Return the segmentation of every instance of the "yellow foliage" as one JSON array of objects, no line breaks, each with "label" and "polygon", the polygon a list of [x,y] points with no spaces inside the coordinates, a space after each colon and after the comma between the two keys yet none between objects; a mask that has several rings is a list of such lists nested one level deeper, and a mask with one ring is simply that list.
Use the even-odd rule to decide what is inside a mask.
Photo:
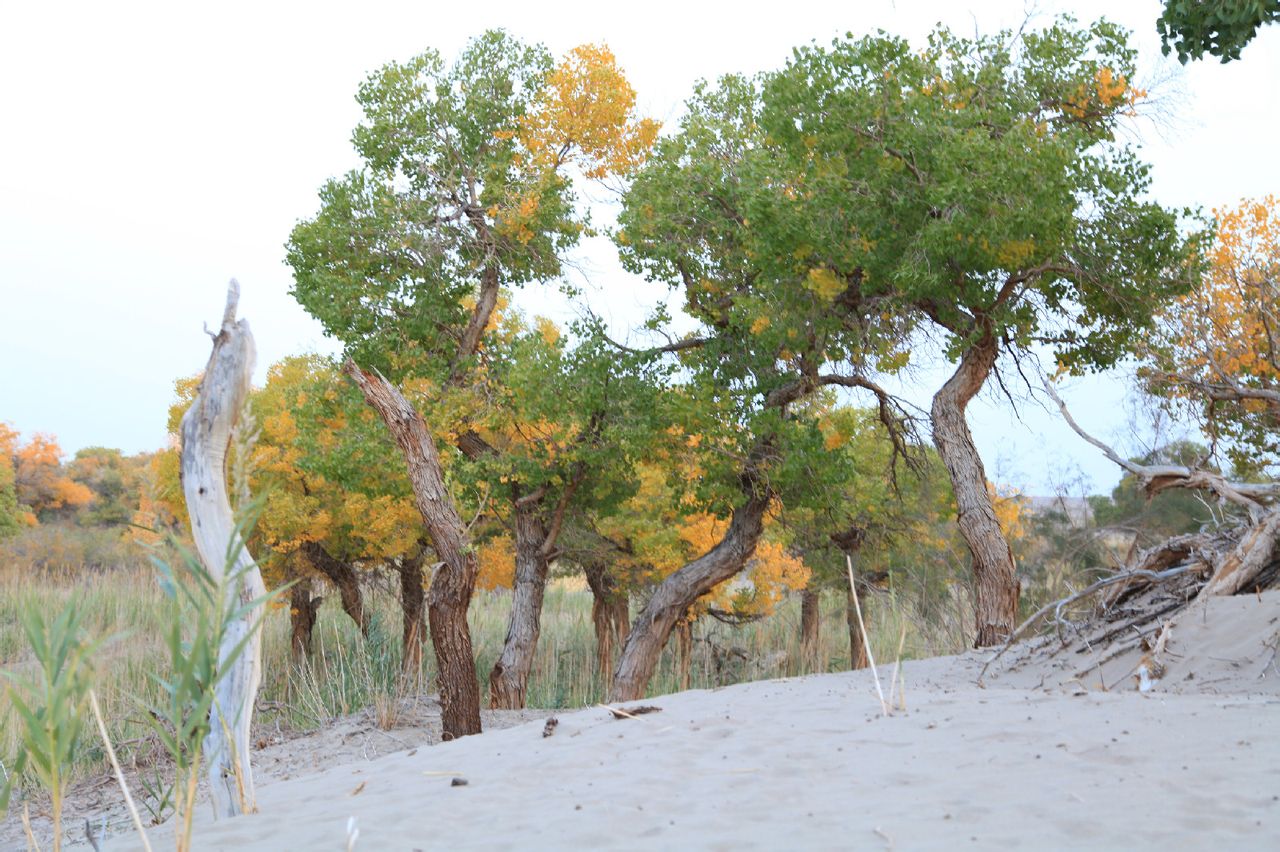
[{"label": "yellow foliage", "polygon": [[846,289],[846,284],[831,269],[824,267],[817,267],[809,270],[808,274],[804,283],[805,287],[827,301],[832,301]]},{"label": "yellow foliage", "polygon": [[635,93],[607,46],[586,44],[572,49],[550,74],[537,102],[520,122],[519,137],[536,161],[556,169],[576,154],[584,174],[593,179],[626,174],[638,167],[656,139],[660,124],[652,119],[637,117],[635,110]]},{"label": "yellow foliage", "polygon": [[510,588],[514,585],[515,567],[515,558],[514,543],[509,536],[504,535],[488,540],[477,549],[478,574],[476,584],[477,589],[490,591],[500,588]]}]

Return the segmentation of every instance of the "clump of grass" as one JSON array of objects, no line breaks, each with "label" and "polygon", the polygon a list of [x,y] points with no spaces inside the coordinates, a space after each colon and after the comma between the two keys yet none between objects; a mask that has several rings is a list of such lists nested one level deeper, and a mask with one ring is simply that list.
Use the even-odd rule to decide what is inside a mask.
[{"label": "clump of grass", "polygon": [[[152,679],[160,687],[162,699],[149,707],[148,719],[152,730],[173,763],[174,773],[170,794],[159,798],[172,800],[177,826],[174,834],[179,852],[190,849],[192,818],[205,746],[210,733],[218,688],[260,627],[261,611],[270,595],[247,601],[227,591],[238,589],[249,568],[236,570],[238,551],[234,548],[227,555],[227,568],[219,579],[212,576],[192,553],[184,551],[176,569],[163,559],[155,559],[163,593],[168,602],[168,621],[162,638],[169,662],[167,675],[152,674]],[[224,641],[234,625],[244,619],[250,625],[238,642],[224,649]],[[232,755],[232,764],[239,771],[240,761],[249,755]],[[219,708],[219,720],[234,708]],[[228,747],[235,746],[227,732]]]},{"label": "clump of grass", "polygon": [[[77,607],[70,603],[48,623],[38,607],[26,606],[18,610],[21,624],[39,668],[35,678],[5,673],[10,682],[9,701],[20,721],[18,732],[20,747],[13,768],[0,791],[0,811],[7,810],[16,785],[29,772],[50,796],[54,851],[61,850],[63,805],[69,779],[66,770],[70,764],[89,714],[89,703],[93,680],[93,657],[100,644],[86,639]],[[24,826],[28,824],[24,804]]]}]

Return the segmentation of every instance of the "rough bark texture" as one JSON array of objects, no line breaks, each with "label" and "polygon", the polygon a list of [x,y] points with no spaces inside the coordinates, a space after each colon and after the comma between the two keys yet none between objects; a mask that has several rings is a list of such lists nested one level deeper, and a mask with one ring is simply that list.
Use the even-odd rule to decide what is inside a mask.
[{"label": "rough bark texture", "polygon": [[319,607],[324,597],[312,597],[310,579],[300,579],[290,588],[291,657],[295,666],[301,666],[312,655],[312,635]]},{"label": "rough bark texture", "polygon": [[422,417],[392,384],[380,375],[363,370],[350,359],[343,366],[362,391],[367,403],[378,412],[394,437],[405,460],[417,505],[441,565],[435,574],[428,593],[429,630],[439,669],[443,738],[450,739],[481,732],[479,686],[475,670],[473,647],[466,617],[477,574],[477,561],[464,525],[443,481],[443,471],[436,447]]},{"label": "rough bark texture", "polygon": [[801,651],[803,663],[807,671],[816,668],[820,635],[820,597],[817,591],[807,588],[801,591]]},{"label": "rough bark texture", "polygon": [[353,565],[333,557],[317,542],[312,541],[302,544],[303,553],[315,569],[321,573],[332,583],[339,593],[342,608],[358,626],[363,636],[368,639],[370,626],[368,613],[365,608],[357,571]]},{"label": "rough bark texture", "polygon": [[[229,286],[223,320],[196,396],[182,421],[181,479],[196,549],[206,570],[220,582],[229,574],[239,581],[227,584],[227,598],[243,604],[263,598],[266,592],[258,567],[237,535],[226,482],[227,451],[234,426],[242,412],[249,392],[255,354],[254,342],[247,321],[235,319],[240,289],[234,279]],[[243,648],[218,684],[204,748],[215,818],[255,811],[255,795],[250,759],[250,731],[253,710],[261,678],[261,622],[253,611],[228,625],[218,655],[222,662],[243,642]],[[228,554],[236,553],[235,563],[228,566]]]},{"label": "rough bark texture", "polygon": [[637,700],[643,696],[671,631],[698,598],[742,569],[753,554],[763,531],[763,521],[770,499],[769,493],[757,493],[758,483],[748,476],[744,484],[748,498],[734,513],[728,531],[722,540],[706,554],[682,567],[660,584],[636,620],[623,649],[610,691],[611,701]]},{"label": "rough bark texture", "polygon": [[425,603],[422,570],[428,550],[424,543],[417,554],[400,561],[395,567],[400,577],[400,597],[402,612],[402,667],[407,674],[415,674],[421,670],[422,648],[425,637],[424,623]]},{"label": "rough bark texture", "polygon": [[855,670],[869,667],[869,662],[866,647],[862,638],[862,632],[859,625],[856,604],[852,589],[846,589],[846,622],[849,636],[850,654],[850,669]]},{"label": "rough bark texture", "polygon": [[497,709],[522,709],[525,705],[528,680],[540,631],[540,620],[549,567],[546,544],[548,535],[539,515],[537,503],[523,505],[518,499],[514,502],[513,521],[515,536],[515,571],[512,608],[503,649],[490,674],[490,707]]},{"label": "rough bark texture", "polygon": [[1012,552],[997,520],[988,491],[985,471],[965,419],[966,406],[981,388],[994,366],[998,352],[997,341],[988,336],[965,351],[955,372],[934,397],[931,412],[934,443],[950,475],[958,508],[958,525],[972,556],[976,605],[976,648],[1000,644],[1010,636],[1017,623],[1019,588]]},{"label": "rough bark texture", "polygon": [[630,627],[629,601],[626,594],[618,590],[604,562],[585,565],[585,575],[593,596],[592,619],[596,639],[597,661],[598,671],[602,679],[608,678],[613,672],[615,650],[621,647],[626,642]]}]

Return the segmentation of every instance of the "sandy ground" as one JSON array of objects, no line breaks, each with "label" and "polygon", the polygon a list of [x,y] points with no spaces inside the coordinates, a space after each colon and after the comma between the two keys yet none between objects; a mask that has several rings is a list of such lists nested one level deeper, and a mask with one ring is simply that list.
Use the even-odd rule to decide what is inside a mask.
[{"label": "sandy ground", "polygon": [[[1152,692],[1140,693],[1122,657],[1099,667],[1084,654],[1068,660],[1023,650],[976,686],[977,674],[990,652],[905,664],[905,709],[883,717],[870,671],[822,675],[671,695],[643,702],[662,710],[619,720],[600,707],[562,714],[549,737],[541,720],[436,746],[374,756],[260,785],[258,814],[214,823],[202,809],[194,832],[198,850],[629,849],[1211,849],[1280,849],[1280,674],[1273,652],[1280,627],[1280,593],[1217,601],[1207,613],[1187,613],[1168,643],[1168,672]],[[116,834],[104,849],[137,849],[137,838]],[[173,848],[164,826],[152,832],[156,848]],[[360,835],[348,846],[351,823]]]}]

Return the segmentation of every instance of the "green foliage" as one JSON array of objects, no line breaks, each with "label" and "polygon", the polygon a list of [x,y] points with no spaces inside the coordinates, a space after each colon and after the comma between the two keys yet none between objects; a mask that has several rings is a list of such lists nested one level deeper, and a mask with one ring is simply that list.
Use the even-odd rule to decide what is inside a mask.
[{"label": "green foliage", "polygon": [[15,535],[22,529],[22,508],[18,503],[15,485],[15,476],[11,461],[6,457],[0,457],[0,541]]},{"label": "green foliage", "polygon": [[1220,58],[1223,63],[1240,58],[1241,51],[1255,36],[1261,26],[1280,21],[1280,0],[1215,0],[1209,3],[1202,0],[1165,0],[1164,10],[1157,20],[1157,29],[1162,39],[1162,52],[1167,55],[1176,50],[1179,61],[1184,64],[1193,59],[1198,60],[1206,54]]},{"label": "green foliage", "polygon": [[102,643],[87,641],[82,630],[80,610],[73,604],[69,604],[48,623],[39,607],[27,605],[20,608],[19,617],[32,653],[39,664],[38,677],[24,678],[8,672],[2,673],[10,682],[9,699],[21,726],[20,749],[0,792],[0,813],[7,809],[14,789],[25,773],[30,772],[51,796],[54,828],[54,849],[61,847],[61,816],[68,778],[67,772],[89,713],[89,693],[94,681],[93,657]]},{"label": "green foliage", "polygon": [[582,224],[574,218],[571,189],[566,178],[537,164],[519,142],[519,123],[533,103],[551,68],[551,58],[542,46],[528,46],[499,31],[491,31],[470,42],[451,66],[432,50],[404,63],[388,63],[361,85],[358,97],[365,116],[352,138],[365,166],[323,186],[319,215],[295,228],[288,245],[288,260],[295,273],[294,296],[365,367],[375,367],[394,378],[411,373],[443,379],[458,348],[458,341],[475,307],[476,289],[483,277],[510,287],[558,275],[560,253],[578,239]]}]

